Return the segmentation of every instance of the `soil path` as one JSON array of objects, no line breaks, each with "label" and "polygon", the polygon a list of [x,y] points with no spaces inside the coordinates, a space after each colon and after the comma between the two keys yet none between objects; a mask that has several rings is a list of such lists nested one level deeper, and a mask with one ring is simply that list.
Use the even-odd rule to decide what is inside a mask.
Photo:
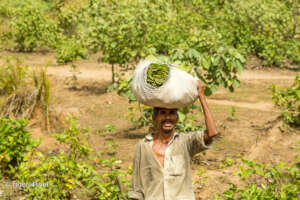
[{"label": "soil path", "polygon": [[[98,66],[92,65],[87,64],[89,63],[83,63],[80,65],[81,64],[77,65],[81,67],[78,68],[79,73],[76,74],[79,79],[86,79],[99,81],[100,80],[111,80],[111,72],[110,65],[104,65],[102,64]],[[290,80],[294,79],[294,72],[288,71],[281,71],[277,70],[267,71],[262,72],[261,70],[244,70],[242,74],[239,76],[240,80],[279,80],[277,79],[284,80]],[[62,77],[68,77],[72,75],[74,73],[72,73],[70,65],[63,65],[59,66],[52,66],[48,67],[48,72],[50,75],[54,75]]]},{"label": "soil path", "polygon": [[289,71],[280,71],[276,70],[270,71],[266,71],[262,72],[262,70],[244,70],[241,75],[240,78],[240,80],[278,80],[276,79],[285,80],[290,80],[294,79],[294,74]]},{"label": "soil path", "polygon": [[[101,83],[106,82],[111,82],[111,75],[110,66],[102,64],[96,65],[95,64],[91,65],[85,62],[83,62],[78,64],[79,67],[76,72],[72,72],[70,65],[52,66],[48,67],[48,74],[51,75],[62,78],[67,78],[71,76],[75,74],[78,80],[83,80],[96,81]],[[251,81],[276,80],[293,80],[295,76],[293,72],[289,71],[276,70],[268,71],[264,71],[262,74],[262,70],[244,70],[241,76],[239,77],[241,81],[245,80],[246,81],[253,80]],[[216,104],[222,105],[235,106],[243,108],[253,109],[257,110],[268,111],[274,110],[274,105],[270,102],[259,102],[255,103],[241,102],[225,100],[221,100],[209,99],[209,102]]]},{"label": "soil path", "polygon": [[253,103],[241,102],[225,100],[220,100],[208,99],[208,102],[214,104],[229,106],[236,106],[238,107],[251,109],[265,111],[274,111],[274,105],[271,103],[263,102]]}]

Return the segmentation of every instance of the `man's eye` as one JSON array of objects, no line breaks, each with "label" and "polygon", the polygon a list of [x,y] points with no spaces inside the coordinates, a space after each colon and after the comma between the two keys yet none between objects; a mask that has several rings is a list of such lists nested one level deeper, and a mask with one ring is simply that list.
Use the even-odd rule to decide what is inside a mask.
[{"label": "man's eye", "polygon": [[162,114],[163,114],[167,113],[164,111],[159,112]]}]

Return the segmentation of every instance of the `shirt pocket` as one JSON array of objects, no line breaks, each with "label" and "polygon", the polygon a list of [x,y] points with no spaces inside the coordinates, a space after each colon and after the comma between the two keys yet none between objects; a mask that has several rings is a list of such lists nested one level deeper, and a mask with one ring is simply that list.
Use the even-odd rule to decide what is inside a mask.
[{"label": "shirt pocket", "polygon": [[184,174],[185,170],[185,162],[186,162],[183,155],[175,155],[171,157],[170,170],[170,175],[173,176],[182,176]]},{"label": "shirt pocket", "polygon": [[152,166],[150,164],[149,166],[143,167],[141,169],[141,176],[143,185],[145,185],[149,183],[153,180],[152,170]]}]

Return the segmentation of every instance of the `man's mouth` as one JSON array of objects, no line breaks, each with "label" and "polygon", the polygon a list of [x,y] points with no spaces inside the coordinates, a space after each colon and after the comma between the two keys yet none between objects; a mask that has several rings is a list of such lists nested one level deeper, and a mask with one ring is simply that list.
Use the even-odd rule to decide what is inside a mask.
[{"label": "man's mouth", "polygon": [[166,127],[173,127],[174,126],[174,122],[169,120],[166,120],[162,122],[163,126]]}]

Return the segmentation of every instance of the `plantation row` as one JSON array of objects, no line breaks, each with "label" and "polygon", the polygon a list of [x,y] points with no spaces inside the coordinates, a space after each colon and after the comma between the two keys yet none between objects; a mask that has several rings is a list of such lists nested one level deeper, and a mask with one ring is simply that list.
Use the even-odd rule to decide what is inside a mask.
[{"label": "plantation row", "polygon": [[111,64],[118,64],[122,65],[142,58],[149,55],[161,55],[170,56],[171,61],[182,61],[196,66],[200,66],[207,72],[217,67],[224,71],[223,67],[232,72],[240,71],[243,65],[244,58],[251,54],[261,58],[264,65],[283,65],[287,63],[300,64],[300,28],[299,1],[295,0],[282,1],[278,0],[255,1],[237,0],[228,1],[212,0],[188,0],[184,1],[174,0],[108,0],[100,1],[94,0],[76,1],[58,0],[39,0],[35,1],[25,0],[2,0],[0,4],[1,25],[7,28],[1,34],[4,48],[11,47],[18,51],[37,51],[42,49],[55,50],[57,57],[57,61],[63,63],[86,57],[91,53],[100,51],[103,55],[102,60]]},{"label": "plantation row", "polygon": [[19,51],[55,50],[58,63],[73,61],[79,58],[85,58],[92,53],[101,52],[100,61],[112,64],[112,82],[120,81],[122,73],[117,73],[116,66],[121,68],[117,71],[128,70],[132,63],[146,57],[153,56],[165,62],[171,62],[177,64],[189,72],[193,71],[206,85],[206,95],[215,92],[220,85],[233,91],[240,83],[236,75],[241,73],[248,56],[254,55],[261,59],[262,65],[272,65],[283,66],[291,64],[299,65],[300,59],[300,29],[298,23],[300,19],[298,2],[294,0],[285,1],[275,0],[259,1],[219,1],[193,0],[187,1],[167,0],[151,0],[98,1],[94,0],[78,1],[55,0],[51,1],[39,0],[35,1],[3,0],[0,4],[1,25],[2,29],[1,34],[2,47]]}]

